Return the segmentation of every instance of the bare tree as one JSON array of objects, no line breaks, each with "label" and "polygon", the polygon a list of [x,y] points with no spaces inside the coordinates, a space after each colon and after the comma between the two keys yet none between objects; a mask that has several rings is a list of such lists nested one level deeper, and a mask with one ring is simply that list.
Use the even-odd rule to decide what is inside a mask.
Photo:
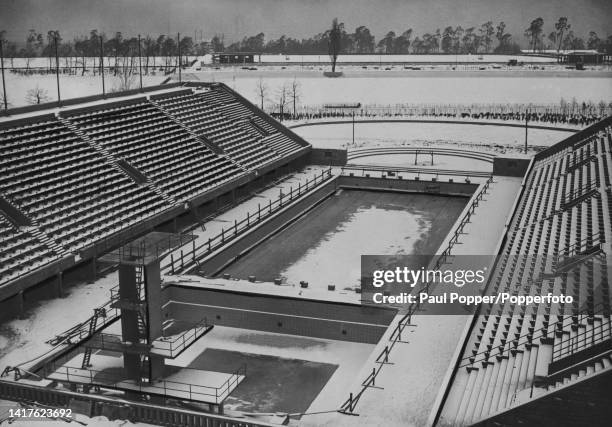
[{"label": "bare tree", "polygon": [[114,92],[121,92],[130,90],[134,89],[136,80],[136,75],[127,72],[123,72],[118,74],[115,80],[116,82],[112,90]]},{"label": "bare tree", "polygon": [[530,41],[532,48],[533,53],[535,53],[538,46],[541,42],[541,36],[544,22],[542,17],[538,17],[531,22],[529,27],[525,31],[525,35]]},{"label": "bare tree", "polygon": [[293,119],[295,119],[296,115],[296,105],[299,100],[301,97],[301,84],[294,76],[294,78],[289,88],[290,91],[289,96],[292,102],[293,106]]},{"label": "bare tree", "polygon": [[50,100],[47,90],[41,88],[37,85],[36,87],[27,91],[26,96],[26,102],[33,105],[42,103],[46,102]]},{"label": "bare tree", "polygon": [[332,22],[332,26],[329,32],[329,40],[328,51],[331,62],[332,68],[332,73],[335,73],[337,59],[340,53],[341,47],[341,41],[343,25],[338,23],[338,19],[334,18]]},{"label": "bare tree", "polygon": [[283,121],[284,117],[285,110],[289,101],[289,96],[290,92],[286,84],[284,84],[277,90],[277,104],[279,109],[280,121]]},{"label": "bare tree", "polygon": [[9,102],[7,98],[6,99],[6,95],[2,92],[0,92],[0,108],[4,106],[5,104],[5,99],[6,101],[7,108],[11,106],[10,100]]},{"label": "bare tree", "polygon": [[571,26],[568,22],[568,18],[566,17],[560,17],[557,23],[555,23],[556,36],[557,46],[557,52],[558,54],[562,46],[562,44],[564,40],[564,33],[568,30],[569,30]]},{"label": "bare tree", "polygon": [[256,89],[256,91],[257,95],[260,100],[260,105],[262,110],[264,110],[264,103],[266,99],[268,92],[268,87],[262,77],[261,76],[257,82]]}]

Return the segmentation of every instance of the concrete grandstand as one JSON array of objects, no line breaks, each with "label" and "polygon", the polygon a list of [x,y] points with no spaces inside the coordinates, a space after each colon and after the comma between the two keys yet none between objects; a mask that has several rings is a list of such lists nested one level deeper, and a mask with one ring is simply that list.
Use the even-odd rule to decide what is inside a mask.
[{"label": "concrete grandstand", "polygon": [[[0,300],[2,317],[15,318],[42,299],[65,296],[69,282],[85,278],[101,287],[81,323],[61,322],[35,354],[9,354],[0,384],[0,400],[73,408],[81,414],[172,426],[371,425],[506,425],[547,423],[603,425],[610,416],[609,399],[612,345],[610,279],[612,228],[612,117],[602,120],[554,144],[532,157],[435,147],[405,148],[317,148],[222,83],[186,82],[100,97],[70,100],[58,105],[14,109],[0,124]],[[437,315],[428,303],[376,306],[364,302],[356,260],[365,248],[382,254],[431,253],[423,266],[462,269],[461,256],[493,254],[482,295],[504,291],[538,295],[559,290],[575,298],[572,304],[492,305],[458,315]],[[373,156],[414,156],[414,165],[370,164]],[[444,290],[428,282],[420,290],[436,296]]]}]

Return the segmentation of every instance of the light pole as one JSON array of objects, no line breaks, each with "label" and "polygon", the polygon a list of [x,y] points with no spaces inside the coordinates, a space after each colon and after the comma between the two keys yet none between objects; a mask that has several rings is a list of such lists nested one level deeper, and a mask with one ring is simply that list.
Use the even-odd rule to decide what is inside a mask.
[{"label": "light pole", "polygon": [[58,46],[57,33],[56,33],[54,38],[55,46],[56,67],[56,72],[57,90],[57,94],[58,104],[61,103],[60,87],[59,72],[59,65]]},{"label": "light pole", "polygon": [[181,59],[180,40],[180,33],[177,34],[178,43],[177,48],[178,46],[178,65],[179,83],[180,83],[182,79],[181,72]]},{"label": "light pole", "polygon": [[102,87],[103,97],[105,97],[105,88],[104,67],[104,44],[102,35],[100,35],[100,55],[101,73],[100,71],[102,82]]},{"label": "light pole", "polygon": [[141,45],[141,37],[139,33],[138,38],[138,45],[139,65],[139,72],[140,86],[141,91],[143,86],[142,83],[142,64]]},{"label": "light pole", "polygon": [[3,46],[4,40],[0,38],[0,65],[2,77],[3,95],[4,105],[4,109],[7,110],[8,108],[8,104],[6,91],[5,80],[4,64],[3,57]]},{"label": "light pole", "polygon": [[529,109],[526,110],[525,123],[525,143],[524,150],[525,154],[527,154],[528,146],[528,131]]},{"label": "light pole", "polygon": [[355,143],[355,112],[353,108],[352,113],[352,144],[354,147]]}]

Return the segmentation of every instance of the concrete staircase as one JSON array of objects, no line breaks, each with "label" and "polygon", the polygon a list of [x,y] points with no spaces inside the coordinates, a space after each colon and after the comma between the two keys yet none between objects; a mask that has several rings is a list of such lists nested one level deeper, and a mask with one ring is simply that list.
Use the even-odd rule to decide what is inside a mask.
[{"label": "concrete staircase", "polygon": [[552,356],[552,344],[545,339],[537,343],[525,345],[524,348],[512,350],[501,355],[492,357],[488,360],[480,362],[474,365],[461,368],[457,374],[455,386],[447,399],[441,419],[441,425],[463,426],[472,424],[520,402],[530,399],[546,391],[545,386],[537,380],[546,378],[546,372]]},{"label": "concrete staircase", "polygon": [[40,225],[36,219],[32,218],[19,208],[18,205],[7,197],[0,195],[0,210],[12,225],[35,236],[39,241],[44,243],[54,251],[58,255],[66,251],[65,249],[59,245],[56,241],[52,239],[41,229]]},{"label": "concrete staircase", "polygon": [[213,142],[195,133],[192,129],[188,127],[179,119],[171,113],[164,109],[158,102],[154,100],[149,98],[149,102],[158,108],[161,112],[163,114],[175,123],[190,135],[197,141],[205,147],[213,152],[219,156],[227,159],[239,169],[245,172],[249,172],[249,170],[245,167],[228,156],[222,148]]},{"label": "concrete staircase", "polygon": [[49,237],[41,228],[36,219],[32,219],[32,226],[27,228],[28,231],[42,242],[46,244],[58,255],[67,251],[54,240]]},{"label": "concrete staircase", "polygon": [[[609,319],[605,316],[585,317],[576,323],[571,317],[571,325],[566,324],[561,328],[552,325],[551,329],[558,329],[554,334],[543,335],[533,341],[504,352],[473,363],[467,363],[458,369],[453,387],[448,396],[438,425],[451,426],[466,426],[484,422],[500,413],[508,411],[539,399],[564,387],[570,387],[581,380],[612,369],[612,330]],[[559,349],[565,349],[572,341],[578,341],[586,346],[561,353]],[[591,349],[598,349],[591,357],[582,353]],[[557,368],[559,361],[564,362]]]}]

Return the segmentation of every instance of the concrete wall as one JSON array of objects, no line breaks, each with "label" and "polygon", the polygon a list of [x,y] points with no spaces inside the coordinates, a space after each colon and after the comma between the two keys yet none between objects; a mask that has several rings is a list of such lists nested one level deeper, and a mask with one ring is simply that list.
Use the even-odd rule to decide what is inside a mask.
[{"label": "concrete wall", "polygon": [[207,275],[213,275],[229,263],[237,259],[251,250],[258,244],[275,233],[279,231],[335,192],[337,187],[337,178],[333,178],[315,191],[290,205],[284,210],[278,213],[273,217],[256,227],[248,233],[239,238],[232,244],[203,261],[201,261],[199,271],[203,272]]},{"label": "concrete wall", "polygon": [[[79,251],[80,261],[76,260],[73,254],[44,266],[10,282],[0,285],[0,321],[16,317],[37,300],[55,297],[58,292],[53,285],[58,274],[76,272],[81,281],[93,279],[97,258],[111,250],[148,232],[156,230],[175,232],[179,222],[197,222],[191,210],[197,209],[200,216],[203,213],[198,208],[203,205],[205,213],[211,213],[235,201],[235,190],[244,186],[250,192],[282,173],[287,173],[303,165],[307,158],[308,149],[304,149],[276,165],[277,169],[268,171],[269,179],[265,179],[264,175],[257,176],[253,173],[247,174],[208,191],[192,199],[188,209],[183,205],[172,207],[108,237],[101,239]],[[184,221],[176,221],[183,217]]]},{"label": "concrete wall", "polygon": [[478,184],[472,183],[467,183],[461,178],[456,181],[448,179],[443,181],[441,180],[434,181],[430,180],[404,180],[393,177],[384,178],[376,177],[368,177],[367,174],[364,176],[341,176],[339,179],[339,186],[345,188],[349,188],[365,190],[409,192],[440,195],[461,196],[470,197],[478,187]]},{"label": "concrete wall", "polygon": [[496,157],[493,164],[493,174],[500,176],[523,177],[526,173],[531,159],[504,158]]},{"label": "concrete wall", "polygon": [[310,163],[320,165],[345,166],[347,162],[347,150],[338,149],[320,148],[313,148],[311,152]]},{"label": "concrete wall", "polygon": [[165,298],[169,301],[164,308],[164,318],[193,322],[197,322],[205,318],[212,324],[231,327],[328,339],[376,344],[396,314],[395,309],[354,304],[309,300],[279,296],[221,290],[215,290],[172,284],[164,289]]}]

